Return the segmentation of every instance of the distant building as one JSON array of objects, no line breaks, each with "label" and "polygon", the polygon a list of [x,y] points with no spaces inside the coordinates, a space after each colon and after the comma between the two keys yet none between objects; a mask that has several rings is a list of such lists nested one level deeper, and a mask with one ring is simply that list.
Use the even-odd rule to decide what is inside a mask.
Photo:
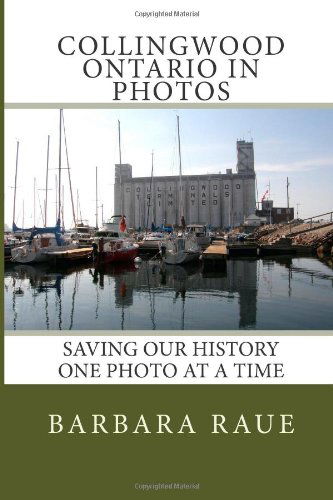
[{"label": "distant building", "polygon": [[[231,169],[227,169],[225,174],[189,175],[183,175],[181,183],[179,176],[158,176],[153,178],[147,177],[132,177],[132,166],[128,164],[115,164],[114,207],[114,214],[124,214],[127,218],[127,226],[137,228],[150,227],[153,222],[156,227],[165,224],[178,225],[183,214],[187,224],[206,224],[216,227],[233,227],[242,224],[247,216],[254,213],[256,208],[254,157],[253,143],[241,140],[237,142],[237,173],[233,173]],[[183,199],[183,213],[180,213],[180,186],[182,187]]]},{"label": "distant building", "polygon": [[262,225],[266,225],[267,223],[267,217],[263,216],[259,216],[255,214],[250,214],[249,216],[245,218],[244,225],[244,226],[252,228],[254,228],[258,227]]},{"label": "distant building", "polygon": [[286,223],[294,219],[294,208],[292,207],[289,208],[285,207],[273,207],[273,200],[263,200],[262,203],[262,210],[256,210],[256,215],[260,217],[266,217],[268,223],[276,224],[281,223]]}]

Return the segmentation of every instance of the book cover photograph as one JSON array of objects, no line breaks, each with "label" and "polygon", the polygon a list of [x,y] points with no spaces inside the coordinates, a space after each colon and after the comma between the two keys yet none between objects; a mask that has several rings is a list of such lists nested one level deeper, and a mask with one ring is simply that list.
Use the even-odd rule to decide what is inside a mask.
[{"label": "book cover photograph", "polygon": [[330,459],[332,443],[333,227],[333,135],[332,70],[329,64],[331,5],[322,0],[315,7],[309,2],[283,2],[270,13],[258,0],[217,6],[214,2],[140,3],[128,0],[117,6],[105,0],[95,2],[16,0],[4,2],[3,235],[3,374],[1,389],[4,497],[13,500],[25,498],[205,498],[328,498],[330,490]]}]

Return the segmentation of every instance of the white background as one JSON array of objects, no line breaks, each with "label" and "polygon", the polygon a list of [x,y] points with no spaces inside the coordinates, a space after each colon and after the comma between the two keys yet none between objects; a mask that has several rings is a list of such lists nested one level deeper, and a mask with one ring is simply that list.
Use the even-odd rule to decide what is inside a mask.
[{"label": "white background", "polygon": [[[56,336],[12,336],[5,335],[5,384],[12,384],[333,384],[333,368],[331,356],[333,344],[333,336],[276,336],[272,335],[260,336],[242,336],[238,335],[230,336],[169,336],[163,335],[123,336]],[[194,342],[206,342],[231,341],[240,343],[245,342],[280,342],[275,350],[275,356],[208,356],[192,357],[193,351],[192,346]],[[112,341],[116,346],[118,342],[136,342],[138,349],[137,356],[121,356],[103,357],[97,354],[93,356],[64,356],[64,342],[72,342],[73,353],[78,343]],[[106,363],[118,364],[161,363],[174,363],[178,368],[176,377],[168,378],[163,376],[156,378],[150,375],[144,378],[120,378],[117,371],[111,378],[107,377]],[[238,378],[233,363],[258,363],[263,369],[267,363],[283,363],[284,378]],[[101,378],[80,377],[76,378],[62,378],[59,374],[59,366],[65,363],[79,363],[82,368],[85,363],[100,363]],[[160,352],[153,356],[146,356],[143,352],[144,343],[156,342],[159,346],[159,342],[167,343],[181,341],[185,343],[188,356],[161,356]],[[209,363],[206,378],[183,377],[189,364]],[[215,378],[219,363],[223,363],[228,378]],[[266,353],[270,352],[267,348]]]},{"label": "white background", "polygon": [[[301,0],[272,2],[240,0],[234,2],[198,1],[157,2],[152,0],[140,2],[132,0],[117,2],[106,0],[89,1],[85,0],[7,0],[5,4],[5,101],[9,103],[19,102],[50,103],[82,102],[103,103],[111,102],[110,78],[87,79],[82,73],[83,56],[64,57],[57,50],[58,39],[66,35],[81,36],[157,35],[215,35],[219,37],[231,35],[241,39],[250,35],[262,37],[269,35],[281,36],[285,42],[285,49],[280,56],[264,56],[259,63],[259,77],[255,79],[235,79],[230,81],[230,103],[263,102],[290,103],[297,102],[331,102],[333,85],[332,68],[332,0]],[[170,10],[174,8],[194,10],[200,9],[200,18],[157,18],[144,19],[135,17],[135,10],[165,9]]]}]

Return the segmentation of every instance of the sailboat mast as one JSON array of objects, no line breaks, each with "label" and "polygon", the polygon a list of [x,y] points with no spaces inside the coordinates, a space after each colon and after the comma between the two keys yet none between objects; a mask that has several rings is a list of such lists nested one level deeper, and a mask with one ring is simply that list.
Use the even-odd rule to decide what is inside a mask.
[{"label": "sailboat mast", "polygon": [[64,114],[62,114],[62,120],[64,135],[65,152],[66,152],[67,167],[69,184],[70,194],[71,199],[72,213],[74,225],[76,228],[77,222],[76,224],[77,218],[77,217],[75,213],[74,202],[72,186],[71,179],[71,174],[70,169],[69,158],[67,142],[66,128],[65,127]]},{"label": "sailboat mast", "polygon": [[96,229],[98,229],[98,168],[96,165],[96,176],[95,181],[96,191],[95,195],[96,201],[96,220]]},{"label": "sailboat mast", "polygon": [[50,139],[50,135],[48,135],[47,148],[46,168],[46,177],[45,196],[45,205],[44,222],[45,228],[47,225],[47,213],[48,193],[48,181],[49,161],[49,153]]},{"label": "sailboat mast", "polygon": [[57,192],[58,186],[57,175],[55,175],[55,193],[56,201],[55,199],[56,211],[56,219],[57,221],[58,213],[58,196]]},{"label": "sailboat mast", "polygon": [[82,224],[82,215],[80,203],[79,196],[79,192],[77,189],[77,216],[78,218],[81,222]]},{"label": "sailboat mast", "polygon": [[59,124],[59,153],[58,174],[58,219],[57,224],[58,222],[60,226],[61,216],[61,162],[62,142],[62,115],[63,111],[64,110],[60,109]]},{"label": "sailboat mast", "polygon": [[118,119],[118,141],[119,157],[119,164],[122,165],[121,148],[121,135],[120,122]]},{"label": "sailboat mast", "polygon": [[179,117],[177,114],[177,126],[178,142],[179,162],[179,176],[180,196],[179,210],[180,212],[180,218],[182,218],[184,214],[183,213],[183,199],[182,180],[182,164],[181,151],[180,136],[180,132]]},{"label": "sailboat mast", "polygon": [[76,210],[77,216],[77,220],[79,217],[79,197],[78,188],[77,190],[77,195],[76,199],[77,203],[76,203],[77,205]]},{"label": "sailboat mast", "polygon": [[62,227],[65,228],[64,213],[64,185],[62,185]]},{"label": "sailboat mast", "polygon": [[122,174],[122,161],[121,142],[121,135],[120,122],[118,119],[118,143],[119,157],[119,161],[120,169],[119,167],[120,177],[120,207],[121,215],[123,215],[123,193]]},{"label": "sailboat mast", "polygon": [[34,176],[34,180],[33,197],[33,225],[35,228],[36,222],[36,189],[36,179]]},{"label": "sailboat mast", "polygon": [[[287,193],[287,218],[288,224],[290,221],[290,212],[289,207],[290,203],[289,196],[289,187],[290,183],[289,182],[289,178],[287,177],[286,187]],[[291,225],[290,227],[290,232],[291,230]]]},{"label": "sailboat mast", "polygon": [[15,176],[14,191],[13,210],[13,227],[15,223],[16,202],[17,182],[18,163],[19,151],[19,141],[17,141],[16,154],[16,159]]},{"label": "sailboat mast", "polygon": [[149,222],[150,209],[152,198],[152,184],[153,178],[154,160],[154,153],[152,150],[151,157],[151,162],[152,160],[151,167],[151,175],[150,182],[149,195],[148,202],[147,217],[147,221],[146,228],[148,228]]}]

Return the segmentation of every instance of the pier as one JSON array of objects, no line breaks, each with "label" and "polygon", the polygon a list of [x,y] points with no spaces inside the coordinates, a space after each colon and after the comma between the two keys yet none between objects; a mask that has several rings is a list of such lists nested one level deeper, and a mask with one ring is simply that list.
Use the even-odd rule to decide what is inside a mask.
[{"label": "pier", "polygon": [[92,255],[92,247],[86,247],[82,248],[78,248],[66,250],[61,250],[52,252],[52,259],[54,263],[57,262],[71,262],[81,260],[85,260],[89,259]]},{"label": "pier", "polygon": [[210,262],[209,263],[225,261],[227,259],[228,255],[228,250],[226,242],[224,241],[217,240],[207,247],[207,248],[202,254],[202,258],[205,264],[206,263]]},{"label": "pier", "polygon": [[258,245],[254,243],[233,242],[231,243],[224,241],[219,240],[215,240],[202,254],[202,258],[204,262],[208,263],[225,261],[229,257],[247,256],[252,257],[258,257]]}]

